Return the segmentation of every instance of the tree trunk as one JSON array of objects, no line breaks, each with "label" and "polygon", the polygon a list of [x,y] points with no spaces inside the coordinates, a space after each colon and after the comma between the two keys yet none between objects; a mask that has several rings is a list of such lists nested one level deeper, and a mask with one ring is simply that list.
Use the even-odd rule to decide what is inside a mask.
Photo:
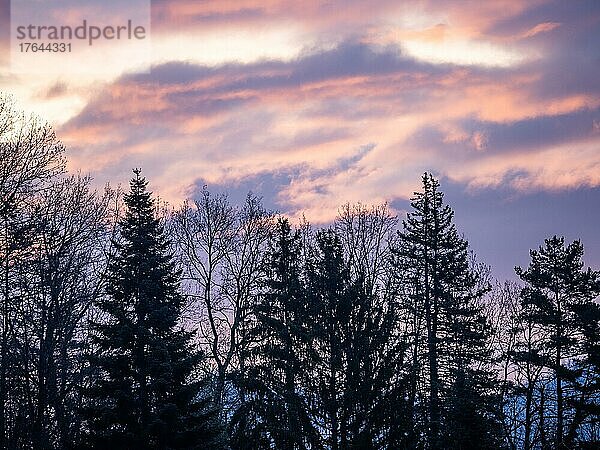
[{"label": "tree trunk", "polygon": [[545,392],[543,386],[540,391],[539,422],[539,429],[541,448],[543,450],[549,449],[549,447],[546,435],[545,422]]},{"label": "tree trunk", "polygon": [[429,369],[430,396],[429,403],[430,415],[429,434],[430,448],[434,450],[438,449],[439,441],[440,414],[439,401],[439,380],[437,354],[437,301],[434,295],[432,300],[430,285],[430,271],[428,259],[429,255],[426,247],[424,260],[425,262],[425,305],[427,332],[428,357]]},{"label": "tree trunk", "polygon": [[526,370],[528,386],[527,385],[526,395],[525,424],[524,450],[530,450],[532,446],[531,438],[533,417],[532,416],[532,407],[535,384],[531,372],[532,368],[529,359],[532,353],[532,345],[531,338],[533,331],[532,323],[528,320],[527,348],[528,350],[528,359],[526,363]]},{"label": "tree trunk", "polygon": [[524,445],[523,450],[531,450],[531,442],[532,420],[532,404],[533,390],[533,386],[529,385],[527,388],[526,396],[525,415]]},{"label": "tree trunk", "polygon": [[[2,320],[2,330],[0,356],[0,448],[6,448],[5,408],[6,404],[7,378],[6,380],[8,348],[7,350],[9,320],[8,313],[10,289],[9,266],[9,247],[7,242],[4,249],[3,295]],[[8,226],[5,218],[5,224],[4,229],[5,239],[8,240]]]},{"label": "tree trunk", "polygon": [[562,377],[560,372],[562,355],[561,356],[563,335],[562,324],[563,318],[561,300],[558,290],[555,287],[555,300],[557,307],[558,317],[558,321],[556,329],[557,346],[556,350],[555,361],[556,387],[557,405],[557,418],[556,441],[556,448],[559,449],[563,446],[563,412],[564,406],[562,380]]}]

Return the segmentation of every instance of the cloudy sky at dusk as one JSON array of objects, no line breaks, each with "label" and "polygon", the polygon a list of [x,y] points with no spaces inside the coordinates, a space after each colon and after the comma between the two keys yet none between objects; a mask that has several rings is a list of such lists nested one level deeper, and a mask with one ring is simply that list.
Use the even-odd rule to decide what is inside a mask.
[{"label": "cloudy sky at dusk", "polygon": [[456,211],[457,223],[483,261],[493,265],[498,276],[508,277],[514,264],[527,264],[527,251],[553,233],[582,238],[590,265],[600,265],[600,2],[535,0],[455,1],[342,0],[304,1],[244,0],[232,1],[152,0],[151,72],[135,73],[132,68],[115,67],[93,53],[72,65],[102,65],[102,73],[77,74],[70,68],[51,76],[43,69],[15,75],[4,65],[0,74],[0,90],[12,93],[23,109],[36,112],[54,124],[68,151],[70,169],[91,172],[99,182],[126,182],[132,167],[142,167],[156,193],[176,204],[206,183],[211,189],[229,191],[235,199],[250,189],[264,196],[267,205],[294,216],[304,213],[311,222],[328,223],[343,202],[388,203],[401,215],[424,170],[439,176],[447,199]]}]

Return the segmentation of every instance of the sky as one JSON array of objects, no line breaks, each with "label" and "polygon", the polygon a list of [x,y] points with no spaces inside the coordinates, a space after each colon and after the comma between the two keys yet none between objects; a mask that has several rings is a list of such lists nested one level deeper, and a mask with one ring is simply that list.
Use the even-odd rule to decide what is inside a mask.
[{"label": "sky", "polygon": [[[314,224],[329,224],[343,202],[387,203],[402,217],[425,170],[439,178],[448,203],[455,209],[457,225],[481,260],[491,265],[500,278],[514,277],[513,266],[528,263],[528,250],[554,234],[583,239],[587,263],[600,269],[600,4],[595,0],[560,1],[380,0],[265,1],[249,0],[153,0],[151,7],[151,46],[146,71],[95,50],[73,55],[67,65],[40,64],[28,72],[14,73],[6,63],[0,69],[0,91],[11,93],[23,109],[34,112],[51,122],[68,149],[69,169],[92,173],[98,183],[126,183],[133,167],[142,167],[155,193],[175,205],[205,185],[240,200],[248,189],[263,196],[267,205],[295,218],[303,214]],[[68,1],[64,15],[83,17],[95,0]],[[1,63],[9,58],[6,41],[0,34]],[[6,13],[0,12],[0,22],[6,24]]]}]

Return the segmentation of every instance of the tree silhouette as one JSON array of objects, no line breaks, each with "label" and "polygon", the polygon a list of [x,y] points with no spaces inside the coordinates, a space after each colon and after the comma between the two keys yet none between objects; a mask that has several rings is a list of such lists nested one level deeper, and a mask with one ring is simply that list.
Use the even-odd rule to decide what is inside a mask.
[{"label": "tree silhouette", "polygon": [[93,448],[215,448],[218,432],[215,421],[215,412],[204,398],[201,384],[188,381],[201,357],[190,345],[190,333],[182,330],[178,324],[184,299],[178,290],[178,272],[171,260],[166,239],[160,222],[155,216],[155,206],[140,170],[134,170],[135,175],[130,184],[130,192],[125,195],[126,214],[120,223],[122,239],[115,242],[116,254],[109,267],[106,295],[96,305],[105,315],[104,320],[93,324],[96,331],[95,341],[99,351],[89,359],[96,372],[96,380],[88,390],[89,402],[86,413],[89,428],[86,443]]},{"label": "tree silhouette", "polygon": [[[422,192],[416,192],[411,202],[412,209],[403,224],[396,250],[397,266],[405,285],[406,296],[401,302],[406,309],[407,324],[412,341],[412,366],[410,370],[413,383],[409,398],[414,402],[415,430],[419,428],[426,434],[428,449],[463,448],[466,442],[478,442],[479,448],[498,448],[498,424],[494,419],[494,400],[490,397],[494,379],[486,369],[486,344],[488,324],[476,302],[488,291],[480,285],[478,275],[469,265],[468,244],[459,234],[453,222],[453,210],[443,203],[443,194],[439,190],[439,182],[427,173],[422,176]],[[425,380],[420,389],[416,381],[421,378]]]},{"label": "tree silhouette", "polygon": [[313,323],[310,341],[312,359],[308,380],[314,419],[319,429],[323,430],[323,447],[333,449],[360,448],[364,449],[387,448],[403,448],[409,430],[407,416],[410,412],[405,399],[407,382],[403,368],[405,352],[405,343],[398,331],[397,313],[392,306],[371,290],[371,285],[360,275],[353,281],[349,264],[345,261],[341,239],[331,229],[317,232],[316,245],[308,269],[307,279],[308,307]]},{"label": "tree silhouette", "polygon": [[317,432],[311,423],[305,398],[301,393],[304,384],[302,380],[307,372],[305,351],[309,335],[305,288],[302,277],[300,234],[292,229],[287,219],[279,219],[276,225],[269,255],[269,266],[264,294],[254,307],[255,322],[249,333],[256,344],[249,349],[246,361],[250,366],[240,381],[248,395],[245,403],[238,409],[233,420],[234,427],[233,440],[235,448],[276,448],[291,450],[305,448],[318,440]]},{"label": "tree silhouette", "polygon": [[531,260],[528,269],[516,268],[516,272],[526,284],[521,293],[522,304],[529,320],[545,333],[542,341],[538,342],[536,364],[550,371],[554,387],[555,420],[554,433],[554,446],[558,449],[571,447],[576,436],[576,431],[587,416],[584,411],[589,395],[595,391],[589,387],[588,382],[594,371],[585,370],[576,362],[586,353],[593,358],[597,326],[594,322],[596,304],[592,302],[600,292],[600,274],[589,269],[584,271],[582,261],[583,247],[578,240],[566,246],[563,237],[556,236],[545,240],[544,245],[530,252]]}]

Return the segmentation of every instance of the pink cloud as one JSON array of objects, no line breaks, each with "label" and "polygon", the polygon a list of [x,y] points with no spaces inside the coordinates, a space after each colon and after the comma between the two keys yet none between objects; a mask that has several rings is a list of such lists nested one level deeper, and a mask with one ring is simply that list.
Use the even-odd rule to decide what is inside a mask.
[{"label": "pink cloud", "polygon": [[[590,30],[576,27],[582,19],[576,12],[557,19],[545,13],[546,2],[500,1],[496,2],[418,1],[409,5],[395,1],[316,1],[312,2],[204,1],[153,1],[154,37],[157,41],[174,32],[211,35],[226,29],[265,30],[282,26],[298,27],[307,46],[297,54],[245,63],[193,64],[181,57],[157,64],[150,75],[131,74],[93,86],[85,107],[58,130],[70,150],[70,166],[92,171],[98,179],[127,180],[130,167],[142,166],[163,198],[178,202],[199,182],[232,183],[254,176],[285,171],[290,174],[290,184],[281,188],[278,199],[282,208],[294,213],[306,211],[315,222],[329,220],[339,204],[348,201],[375,202],[410,196],[422,171],[433,170],[474,189],[508,185],[515,190],[562,189],[598,185],[598,115],[600,96],[588,69],[572,70],[563,62],[577,53],[568,50]],[[411,40],[436,45],[454,39],[516,48],[528,55],[524,61],[500,68],[431,62],[406,55],[402,43]],[[69,95],[70,83],[67,90],[46,83],[55,99]],[[201,44],[189,50],[190,58],[201,51]]]},{"label": "pink cloud", "polygon": [[526,32],[524,33],[523,37],[531,37],[537,35],[541,33],[545,33],[553,30],[559,27],[561,24],[557,22],[543,22],[545,23],[540,23],[535,26]]}]

